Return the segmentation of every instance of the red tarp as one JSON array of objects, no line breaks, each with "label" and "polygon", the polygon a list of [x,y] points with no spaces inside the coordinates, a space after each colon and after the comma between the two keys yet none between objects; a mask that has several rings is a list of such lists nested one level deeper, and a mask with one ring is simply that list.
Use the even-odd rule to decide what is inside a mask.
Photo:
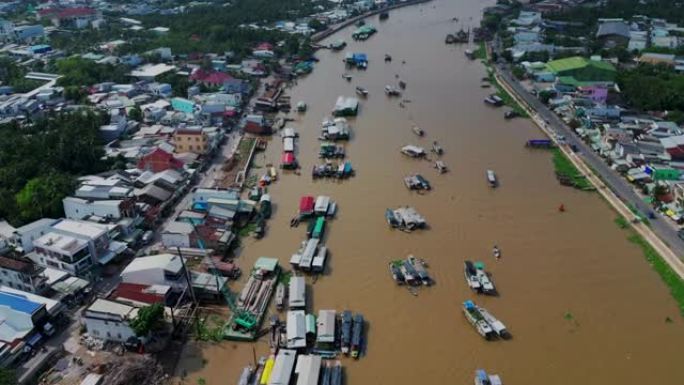
[{"label": "red tarp", "polygon": [[314,207],[314,197],[310,196],[303,196],[300,200],[300,214],[308,214],[313,213]]}]

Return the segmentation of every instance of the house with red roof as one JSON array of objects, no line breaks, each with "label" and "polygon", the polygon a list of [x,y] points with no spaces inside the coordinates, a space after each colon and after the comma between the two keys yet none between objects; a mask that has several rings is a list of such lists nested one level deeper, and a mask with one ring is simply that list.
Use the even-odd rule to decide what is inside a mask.
[{"label": "house with red roof", "polygon": [[255,49],[256,50],[265,50],[272,51],[274,48],[273,44],[272,44],[268,42],[262,42],[256,46]]},{"label": "house with red roof", "polygon": [[69,26],[77,28],[86,28],[92,21],[101,17],[98,11],[93,8],[87,7],[71,7],[69,8],[50,8],[42,9],[37,12],[37,17],[39,20],[44,19],[50,20],[52,24],[58,27],[65,27]]},{"label": "house with red roof", "polygon": [[190,80],[211,87],[217,87],[222,86],[226,82],[234,78],[229,75],[220,71],[210,70],[198,69],[190,75]]},{"label": "house with red roof", "polygon": [[149,305],[157,303],[161,303],[166,304],[169,297],[172,291],[171,286],[165,285],[152,285],[122,282],[112,291],[109,297],[110,300],[134,306],[140,306]]},{"label": "house with red roof", "polygon": [[155,150],[141,157],[138,161],[137,167],[142,170],[148,170],[156,173],[164,171],[169,169],[178,170],[182,169],[184,165],[183,162],[176,158],[173,153],[170,153],[160,148],[156,148]]}]

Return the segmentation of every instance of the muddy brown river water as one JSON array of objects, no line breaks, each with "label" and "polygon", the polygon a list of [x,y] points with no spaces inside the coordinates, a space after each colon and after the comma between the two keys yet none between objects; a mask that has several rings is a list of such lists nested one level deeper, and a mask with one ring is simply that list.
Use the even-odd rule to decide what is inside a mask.
[{"label": "muddy brown river water", "polygon": [[[330,251],[327,273],[314,283],[309,279],[309,313],[323,309],[362,311],[368,322],[368,349],[358,362],[342,357],[347,385],[469,384],[477,367],[500,374],[505,384],[602,385],[684,384],[684,370],[679,369],[684,332],[682,320],[666,286],[613,221],[616,215],[595,193],[580,192],[557,184],[549,152],[525,149],[524,142],[542,134],[528,119],[503,120],[503,110],[486,107],[481,100],[492,90],[480,89],[480,80],[486,73],[482,63],[464,58],[464,46],[445,46],[444,37],[462,26],[452,18],[477,20],[485,2],[470,0],[436,0],[430,3],[392,11],[388,20],[368,19],[380,31],[365,42],[353,42],[350,27],[327,39],[327,43],[343,37],[349,46],[341,52],[319,51],[316,69],[288,91],[294,103],[303,99],[310,109],[290,125],[298,129],[297,153],[303,175],[284,174],[269,190],[276,208],[263,240],[245,239],[238,261],[247,271],[258,256],[278,257],[284,267],[305,237],[306,225],[290,229],[289,220],[297,211],[299,196],[325,194],[339,203],[338,216],[328,224],[325,241]],[[355,177],[345,181],[311,181],[310,168],[317,160],[320,121],[329,114],[338,95],[353,96],[357,84],[370,91],[357,118],[350,120],[354,136],[345,149],[357,172]],[[256,343],[189,344],[178,368],[187,372],[189,384],[203,377],[208,385],[236,383],[242,367],[251,362],[253,345],[258,356],[268,354],[266,338]],[[411,253],[428,261],[437,285],[419,290],[418,297],[393,283],[388,274],[387,263]],[[461,314],[461,302],[473,298],[506,323],[514,338],[508,341],[483,341]],[[465,258],[485,261],[501,294],[497,297],[475,297],[463,282],[462,263]],[[384,208],[410,204],[425,216],[431,229],[408,234],[389,229],[384,218]],[[405,158],[398,151],[405,143],[429,147],[434,139],[442,145],[450,172],[439,176],[430,162]],[[352,82],[344,81],[342,59],[346,51],[367,53],[370,61],[368,71],[351,71]],[[424,195],[408,192],[401,179],[410,173],[422,173],[432,184],[434,190]],[[384,84],[396,84],[395,73],[407,82],[405,108],[383,94]],[[279,137],[274,135],[265,154],[256,157],[256,165],[279,161],[282,145]],[[488,188],[484,174],[488,167],[496,171],[502,185],[497,189]],[[503,259],[495,262],[490,251],[495,242],[503,249]],[[414,123],[426,130],[425,138],[419,138],[410,131]],[[391,63],[382,62],[385,52],[394,56]],[[231,287],[239,292],[246,277]],[[563,214],[556,210],[561,202],[568,210]]]}]

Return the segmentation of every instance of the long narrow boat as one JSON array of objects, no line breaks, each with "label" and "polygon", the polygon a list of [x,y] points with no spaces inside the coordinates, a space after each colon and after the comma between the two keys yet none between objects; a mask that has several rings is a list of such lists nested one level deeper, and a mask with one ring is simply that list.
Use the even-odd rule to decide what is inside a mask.
[{"label": "long narrow boat", "polygon": [[330,385],[342,385],[343,379],[342,365],[340,361],[338,359],[331,368],[332,373],[331,374],[331,378]]},{"label": "long narrow boat", "polygon": [[360,354],[361,349],[362,339],[364,324],[364,319],[362,314],[357,313],[354,318],[352,334],[351,351],[351,356],[354,358],[358,358]]},{"label": "long narrow boat", "polygon": [[494,285],[489,276],[484,269],[485,269],[484,263],[480,262],[476,262],[475,265],[476,272],[476,276],[481,286],[482,293],[492,295],[496,294],[496,290]]},{"label": "long narrow boat", "polygon": [[477,271],[472,262],[467,259],[464,263],[464,274],[466,281],[468,285],[471,289],[479,292],[481,289],[481,284],[477,276]]},{"label": "long narrow boat", "polygon": [[320,385],[330,385],[331,381],[332,369],[329,363],[328,363],[321,367],[320,376]]},{"label": "long narrow boat", "polygon": [[487,339],[492,337],[496,334],[488,323],[487,323],[477,307],[472,301],[465,301],[463,305],[463,311],[466,318],[475,328],[478,333],[483,337]]},{"label": "long narrow boat", "polygon": [[286,286],[281,282],[277,284],[276,291],[275,300],[276,308],[277,310],[281,310],[283,309],[286,297]]},{"label": "long narrow boat", "polygon": [[342,353],[346,355],[349,354],[351,345],[352,325],[352,315],[351,311],[346,310],[342,312],[341,319],[342,319],[341,332],[341,349]]},{"label": "long narrow boat", "polygon": [[405,280],[405,278],[401,270],[401,269],[400,265],[394,262],[390,262],[389,267],[390,273],[394,281],[399,285],[403,285]]},{"label": "long narrow boat", "polygon": [[257,370],[256,368],[255,374],[250,384],[251,385],[259,385],[260,383],[261,378],[265,369],[266,359],[267,358],[262,356],[259,360],[257,366]]},{"label": "long narrow boat", "polygon": [[408,260],[414,268],[418,275],[423,285],[428,286],[432,285],[432,280],[424,266],[422,261],[418,260],[412,255],[408,256]]},{"label": "long narrow boat", "polygon": [[242,371],[240,377],[237,384],[240,385],[249,385],[251,379],[254,372],[254,368],[250,365],[242,369]]},{"label": "long narrow boat", "polygon": [[488,375],[483,369],[478,369],[475,374],[475,378],[474,383],[476,385],[502,385],[502,381],[498,375]]},{"label": "long narrow boat", "polygon": [[507,330],[505,325],[485,309],[478,306],[477,308],[484,319],[491,327],[498,336],[504,339],[510,338],[510,334]]},{"label": "long narrow boat", "polygon": [[494,188],[498,186],[498,181],[496,175],[493,170],[487,170],[486,173],[487,180],[490,186],[490,187]]}]

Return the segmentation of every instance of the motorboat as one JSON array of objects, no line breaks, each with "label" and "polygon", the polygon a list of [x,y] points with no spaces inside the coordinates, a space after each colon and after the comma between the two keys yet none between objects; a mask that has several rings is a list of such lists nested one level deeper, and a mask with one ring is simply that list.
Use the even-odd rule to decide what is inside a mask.
[{"label": "motorboat", "polygon": [[498,186],[498,181],[495,172],[492,170],[487,170],[486,173],[486,177],[490,187],[494,188]]},{"label": "motorboat", "polygon": [[477,270],[472,262],[467,259],[464,263],[464,275],[467,283],[470,288],[475,291],[481,291],[481,284],[478,278],[477,274]]},{"label": "motorboat", "polygon": [[416,135],[421,137],[424,136],[424,131],[419,127],[415,125],[413,127],[412,125],[412,130]]},{"label": "motorboat", "polygon": [[368,90],[363,87],[359,86],[357,86],[355,90],[358,95],[366,97],[368,94]]},{"label": "motorboat", "polygon": [[401,94],[399,90],[390,85],[386,85],[384,90],[387,96],[400,96],[400,94]]}]

